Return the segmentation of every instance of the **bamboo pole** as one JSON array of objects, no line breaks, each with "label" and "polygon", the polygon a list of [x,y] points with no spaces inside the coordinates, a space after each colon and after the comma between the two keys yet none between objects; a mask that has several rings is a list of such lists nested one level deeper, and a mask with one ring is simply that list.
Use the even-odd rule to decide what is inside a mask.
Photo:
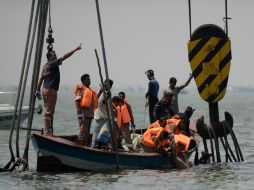
[{"label": "bamboo pole", "polygon": [[[98,0],[95,0],[96,4],[96,8],[97,12],[98,22],[100,34],[101,43],[103,56],[105,72],[107,84],[107,86],[110,96],[111,96],[110,90],[109,77],[107,63],[105,49],[103,35],[101,20],[99,5],[99,4]],[[115,132],[115,127],[113,114],[112,103],[111,97],[108,97],[108,101],[110,114],[111,115],[112,129],[113,145],[116,145]],[[117,147],[113,147],[113,148],[116,152],[116,167],[118,170],[119,166],[119,157],[117,149]]]}]

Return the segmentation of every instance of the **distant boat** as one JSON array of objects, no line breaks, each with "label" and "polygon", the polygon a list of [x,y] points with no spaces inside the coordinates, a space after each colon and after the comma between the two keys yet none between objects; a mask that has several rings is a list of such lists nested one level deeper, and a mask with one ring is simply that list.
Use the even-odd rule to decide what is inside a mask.
[{"label": "distant boat", "polygon": [[[37,171],[51,172],[62,171],[89,170],[87,171],[105,171],[114,170],[116,167],[116,152],[112,151],[102,150],[90,147],[82,146],[75,143],[77,139],[77,135],[67,136],[46,136],[34,133],[31,136],[31,140],[34,147],[37,153]],[[163,156],[157,153],[140,153],[119,151],[118,154],[119,165],[119,169],[171,169],[175,168],[171,160],[170,156],[168,157]],[[198,147],[198,142],[196,147],[186,152],[187,159],[189,159],[191,155]]]},{"label": "distant boat", "polygon": [[254,92],[254,87],[248,86],[250,87],[242,86],[240,87],[232,87],[232,91],[235,92]]},{"label": "distant boat", "polygon": [[183,94],[188,94],[189,92],[188,91],[183,89],[184,90],[182,90],[178,93]]},{"label": "distant boat", "polygon": [[[12,92],[0,92],[0,95],[4,95],[11,96],[12,100],[12,104],[0,103],[0,129],[5,129],[10,128],[12,123],[13,115],[15,108],[13,105],[14,105],[16,96],[16,93]],[[27,119],[28,116],[29,106],[24,106],[22,107],[21,116],[21,122],[22,122]],[[35,107],[34,112],[39,114],[42,113],[42,106],[40,105],[36,106]]]}]

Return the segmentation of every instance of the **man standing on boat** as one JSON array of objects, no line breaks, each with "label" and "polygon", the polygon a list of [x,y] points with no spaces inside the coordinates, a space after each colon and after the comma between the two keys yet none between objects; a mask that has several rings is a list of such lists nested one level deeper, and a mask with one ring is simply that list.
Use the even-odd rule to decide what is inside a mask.
[{"label": "man standing on boat", "polygon": [[[106,104],[108,103],[107,100],[104,99],[103,92],[103,88],[101,88],[97,95],[98,101],[98,107],[99,108],[95,109],[94,118],[92,129],[93,133],[91,146],[93,147],[97,147],[98,145],[97,141],[98,142],[108,143],[109,139],[110,139],[109,124],[109,119],[107,115]],[[108,90],[107,89],[107,80],[105,80],[104,83],[104,87],[107,95]],[[113,84],[113,80],[110,80],[109,78],[109,80],[110,90]]]},{"label": "man standing on boat", "polygon": [[123,137],[127,146],[129,150],[134,148],[133,147],[131,137],[130,133],[131,133],[130,129],[129,128],[131,122],[131,127],[134,131],[135,128],[134,119],[132,112],[131,106],[128,103],[124,92],[120,92],[119,91],[118,96],[120,99],[120,103],[116,109],[117,111],[117,116],[118,136],[121,140],[121,137]]},{"label": "man standing on boat", "polygon": [[91,123],[93,118],[94,118],[94,111],[98,106],[98,101],[96,92],[92,89],[90,87],[90,78],[89,74],[85,74],[81,76],[81,79],[82,85],[77,84],[74,91],[75,103],[77,109],[78,117],[82,118],[79,118],[80,130],[78,138],[78,143],[81,145],[89,145],[89,140]]},{"label": "man standing on boat", "polygon": [[129,114],[130,118],[131,128],[134,129],[135,129],[136,125],[135,126],[133,114],[131,106],[127,101],[126,97],[125,92],[120,92],[119,91],[118,96],[121,100],[121,103],[124,108],[125,106]]},{"label": "man standing on boat", "polygon": [[163,94],[168,93],[166,92],[170,92],[173,93],[173,97],[171,105],[171,108],[175,115],[176,114],[179,112],[178,101],[178,93],[187,86],[188,86],[190,82],[193,77],[193,76],[191,73],[188,79],[183,85],[177,86],[176,87],[177,79],[175,77],[171,77],[169,80],[169,86],[168,88],[164,90]]},{"label": "man standing on boat", "polygon": [[71,56],[76,51],[81,49],[81,44],[73,50],[68,53],[66,53],[63,57],[59,58],[57,58],[55,51],[49,51],[47,54],[48,63],[45,64],[42,71],[41,76],[38,83],[36,95],[39,100],[41,96],[41,86],[43,82],[43,87],[42,92],[44,103],[44,115],[45,123],[44,134],[47,135],[53,135],[53,120],[56,102],[57,100],[57,92],[59,88],[60,80],[60,72],[59,65],[61,65],[63,61]]},{"label": "man standing on boat", "polygon": [[154,107],[156,103],[158,100],[159,84],[156,79],[155,79],[153,70],[149,70],[144,73],[146,74],[149,81],[148,86],[148,90],[145,96],[148,101],[146,105],[147,106],[149,106],[149,113],[150,123],[153,123],[155,120],[153,116]]}]

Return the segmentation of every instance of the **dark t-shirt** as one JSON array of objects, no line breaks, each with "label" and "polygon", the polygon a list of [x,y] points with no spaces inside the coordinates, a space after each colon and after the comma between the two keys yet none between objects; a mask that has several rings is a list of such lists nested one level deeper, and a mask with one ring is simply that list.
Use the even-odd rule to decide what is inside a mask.
[{"label": "dark t-shirt", "polygon": [[149,97],[156,97],[157,98],[158,97],[159,87],[159,83],[154,79],[149,81],[149,85],[151,89],[150,93],[152,94],[149,94]]},{"label": "dark t-shirt", "polygon": [[54,61],[50,62],[49,62],[43,66],[42,76],[44,79],[43,87],[47,89],[56,89],[54,90],[58,91],[60,82],[60,74],[59,65],[63,64],[62,63],[62,58],[60,58]]},{"label": "dark t-shirt", "polygon": [[153,115],[155,120],[157,120],[161,118],[161,117],[165,117],[170,118],[175,115],[174,114],[174,113],[169,106],[168,106],[161,100],[159,101],[155,104]]}]

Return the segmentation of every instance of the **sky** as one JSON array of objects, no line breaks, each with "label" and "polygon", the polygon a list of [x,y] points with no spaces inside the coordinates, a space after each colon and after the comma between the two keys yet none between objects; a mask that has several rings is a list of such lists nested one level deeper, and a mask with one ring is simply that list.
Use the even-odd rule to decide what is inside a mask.
[{"label": "sky", "polygon": [[[147,79],[144,73],[149,69],[154,69],[155,77],[159,82],[162,89],[168,86],[169,77],[175,76],[178,80],[178,84],[185,83],[191,71],[188,56],[187,45],[189,38],[188,0],[99,0],[109,76],[113,79],[116,87],[135,86],[147,88]],[[61,85],[73,85],[80,82],[80,76],[85,73],[90,74],[92,86],[99,86],[100,81],[94,49],[98,50],[102,65],[103,61],[95,3],[95,0],[51,0],[51,11],[53,34],[55,39],[54,48],[59,57],[76,47],[81,42],[83,48],[65,61],[61,67]],[[0,86],[18,85],[25,47],[31,4],[32,0],[0,0],[0,23],[1,27],[0,44],[1,59],[0,80]],[[254,28],[253,23],[254,13],[253,9],[254,5],[254,0],[228,0],[228,16],[233,18],[229,21],[229,35],[232,46],[232,59],[228,86],[253,86],[253,60]],[[212,23],[224,28],[225,0],[192,0],[192,31],[203,24]],[[46,43],[45,43],[42,61],[42,65],[46,63]],[[195,88],[195,83],[192,79],[190,86]],[[29,78],[28,85],[32,82]]]}]

